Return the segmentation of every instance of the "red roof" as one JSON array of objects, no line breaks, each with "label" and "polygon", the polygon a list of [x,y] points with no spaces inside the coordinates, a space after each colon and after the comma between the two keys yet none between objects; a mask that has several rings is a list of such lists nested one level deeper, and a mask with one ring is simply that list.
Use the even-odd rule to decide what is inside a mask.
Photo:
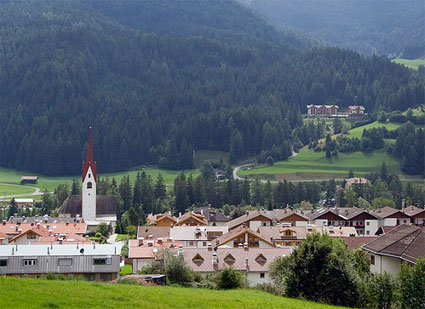
[{"label": "red roof", "polygon": [[82,168],[82,179],[83,183],[84,181],[90,166],[93,174],[94,181],[97,182],[97,171],[96,164],[93,160],[92,143],[92,129],[90,126],[89,131],[89,133],[88,148],[86,161],[83,163]]}]

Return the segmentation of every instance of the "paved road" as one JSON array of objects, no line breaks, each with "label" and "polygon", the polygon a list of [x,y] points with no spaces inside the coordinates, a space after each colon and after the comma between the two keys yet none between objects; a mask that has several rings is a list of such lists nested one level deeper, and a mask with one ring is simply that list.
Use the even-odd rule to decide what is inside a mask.
[{"label": "paved road", "polygon": [[[244,180],[244,178],[238,176],[237,173],[239,169],[247,166],[253,165],[253,163],[248,163],[250,164],[246,164],[235,167],[235,169],[233,171],[233,179],[238,180]],[[294,152],[292,153],[292,157],[294,157],[298,155],[298,153]],[[261,182],[265,182],[267,181],[263,181]]]}]

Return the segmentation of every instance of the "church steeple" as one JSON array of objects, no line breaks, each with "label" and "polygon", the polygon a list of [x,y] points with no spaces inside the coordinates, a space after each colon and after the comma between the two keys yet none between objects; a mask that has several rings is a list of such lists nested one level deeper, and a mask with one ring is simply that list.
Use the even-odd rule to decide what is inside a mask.
[{"label": "church steeple", "polygon": [[92,141],[92,129],[93,128],[89,127],[89,134],[88,145],[86,161],[84,163],[83,161],[82,170],[82,179],[83,183],[86,177],[90,167],[93,174],[93,178],[96,183],[97,181],[97,171],[96,164],[93,160]]}]

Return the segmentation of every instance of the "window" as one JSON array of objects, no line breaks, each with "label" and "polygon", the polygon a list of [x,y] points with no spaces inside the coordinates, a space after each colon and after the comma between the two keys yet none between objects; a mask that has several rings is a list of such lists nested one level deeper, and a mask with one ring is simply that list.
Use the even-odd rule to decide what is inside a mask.
[{"label": "window", "polygon": [[93,264],[96,265],[111,265],[112,263],[112,258],[94,258],[93,260]]},{"label": "window", "polygon": [[235,258],[230,254],[229,254],[225,257],[224,261],[226,264],[233,265],[235,262]]},{"label": "window", "polygon": [[266,226],[268,224],[265,222],[263,222],[263,226]]},{"label": "window", "polygon": [[112,274],[110,273],[104,273],[100,274],[100,280],[105,281],[111,281],[112,279]]},{"label": "window", "polygon": [[204,259],[198,254],[191,260],[198,266],[200,266],[204,261]]},{"label": "window", "polygon": [[72,258],[59,258],[58,261],[58,266],[71,266],[72,264]]},{"label": "window", "polygon": [[32,233],[28,233],[27,235],[27,239],[36,239],[36,234]]},{"label": "window", "polygon": [[94,281],[95,279],[95,274],[85,274],[85,276],[86,280],[90,281]]},{"label": "window", "polygon": [[261,279],[265,278],[265,273],[260,273],[260,278],[263,278]]},{"label": "window", "polygon": [[4,259],[2,260],[0,260],[0,267],[6,267],[7,265],[8,260]]},{"label": "window", "polygon": [[373,255],[371,255],[370,259],[370,263],[371,265],[375,265],[375,256]]},{"label": "window", "polygon": [[26,266],[36,266],[37,262],[37,260],[35,259],[27,259],[23,260],[23,265]]},{"label": "window", "polygon": [[91,174],[89,172],[88,177],[89,178],[91,178]]},{"label": "window", "polygon": [[258,263],[263,266],[267,261],[267,259],[261,254],[254,260]]},{"label": "window", "polygon": [[92,184],[93,183],[89,182],[87,184],[87,189],[91,189],[92,188]]},{"label": "window", "polygon": [[207,242],[203,242],[203,246],[206,247],[207,246]]},{"label": "window", "polygon": [[193,246],[194,245],[193,241],[190,241],[189,244],[189,246]]},{"label": "window", "polygon": [[369,226],[370,224],[370,222],[366,222],[366,225]]},{"label": "window", "polygon": [[366,231],[366,235],[370,235],[370,231]]}]

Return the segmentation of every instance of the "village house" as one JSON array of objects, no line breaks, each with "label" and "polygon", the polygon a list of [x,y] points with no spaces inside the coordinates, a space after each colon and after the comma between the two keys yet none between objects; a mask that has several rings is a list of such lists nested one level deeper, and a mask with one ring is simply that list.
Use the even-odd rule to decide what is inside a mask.
[{"label": "village house", "polygon": [[209,206],[210,207],[202,207],[196,208],[193,212],[200,215],[204,216],[207,221],[208,221],[208,225],[213,226],[222,226],[226,224],[229,220],[230,219],[219,211]]},{"label": "village house", "polygon": [[34,202],[35,201],[31,198],[16,198],[15,201],[17,206],[20,207],[32,207]]},{"label": "village house", "polygon": [[371,214],[379,218],[381,222],[380,221],[380,226],[394,226],[404,224],[410,224],[411,222],[411,217],[405,213],[397,209],[386,206],[387,207],[380,208],[373,211],[371,211]]},{"label": "village house", "polygon": [[276,246],[269,240],[265,238],[261,235],[243,224],[223,235],[217,238],[213,243],[213,247],[224,248],[239,248],[244,246],[248,246],[250,248],[272,248]]},{"label": "village house", "polygon": [[152,239],[130,239],[128,245],[129,248],[128,253],[128,258],[132,261],[133,273],[136,273],[144,267],[147,266],[152,265],[153,263],[162,261],[164,252],[163,250],[176,248],[184,246],[184,242],[175,241],[170,238],[162,238]]},{"label": "village house", "polygon": [[168,239],[170,236],[170,226],[139,226],[138,228],[137,235],[137,239],[152,239],[163,238]]},{"label": "village house", "polygon": [[119,277],[120,269],[120,248],[114,245],[78,244],[69,245],[53,244],[41,245],[6,245],[0,246],[0,274],[10,276],[19,276],[26,275],[30,277],[38,277],[44,274],[63,274],[73,278],[84,278],[88,280],[105,281],[115,280]]},{"label": "village house", "polygon": [[248,227],[253,230],[257,230],[259,226],[269,226],[273,225],[273,221],[274,219],[272,215],[268,214],[264,211],[253,211],[251,212],[247,212],[246,214],[227,222],[226,225],[229,229],[230,230],[237,228],[242,225],[246,225]]},{"label": "village house", "polygon": [[307,114],[310,116],[317,115],[336,116],[338,115],[338,105],[307,105]]},{"label": "village house", "polygon": [[189,226],[204,226],[208,225],[208,221],[206,219],[204,215],[198,214],[192,211],[186,213],[181,216],[179,216],[177,223],[174,225],[179,226],[184,226],[182,225]]},{"label": "village house", "polygon": [[403,209],[402,212],[403,212],[411,218],[411,224],[413,224],[419,226],[425,226],[425,209],[423,209],[416,207],[412,205]]},{"label": "village house", "polygon": [[323,207],[315,210],[306,211],[305,214],[309,219],[311,224],[317,225],[320,226],[345,226],[346,219],[338,214],[335,210]]},{"label": "village house", "polygon": [[369,182],[369,180],[363,177],[354,177],[346,179],[345,179],[342,186],[345,188],[352,187],[350,186],[357,185],[361,185],[368,184]]},{"label": "village house", "polygon": [[337,208],[336,210],[338,214],[346,220],[346,226],[350,226],[355,228],[357,232],[360,236],[373,236],[377,231],[379,227],[379,218],[370,212],[360,208],[355,207]]},{"label": "village house", "polygon": [[228,226],[175,226],[170,228],[170,235],[171,239],[184,242],[184,246],[188,247],[207,248],[208,244],[219,237],[228,232]]},{"label": "village house", "polygon": [[236,270],[245,274],[251,287],[257,284],[271,283],[271,279],[269,273],[269,268],[272,262],[278,257],[282,257],[289,256],[293,250],[289,248],[253,248],[246,246],[243,248],[218,248],[216,251],[211,248],[179,248],[177,253],[184,256],[185,263],[195,272],[203,274],[211,274],[228,267],[232,267]]},{"label": "village house", "polygon": [[[20,218],[14,218],[12,216],[10,221],[3,221],[0,225],[0,232],[6,234],[9,241],[14,238],[22,240],[22,238],[16,236],[27,235],[27,237],[36,237],[45,236],[47,231],[48,236],[65,235],[72,234],[83,235],[87,233],[87,224],[83,222],[73,222],[54,220],[41,220],[48,217],[38,217]],[[38,231],[39,236],[34,236],[33,233],[37,234]],[[31,233],[26,233],[31,230]]]},{"label": "village house", "polygon": [[147,221],[148,225],[155,226],[168,226],[174,225],[177,223],[178,219],[174,216],[173,216],[169,213],[165,213],[163,214],[157,214],[155,215],[151,214],[147,216]]},{"label": "village house", "polygon": [[309,218],[305,216],[304,215],[304,211],[297,212],[293,210],[288,209],[284,209],[282,210],[276,210],[274,214],[274,216],[277,222],[277,224],[283,224],[289,226],[307,226],[309,222]]},{"label": "village house", "polygon": [[364,115],[365,114],[365,110],[364,106],[361,106],[355,105],[353,106],[349,106],[347,109],[348,118],[349,117],[360,117]]},{"label": "village house", "polygon": [[382,273],[386,272],[394,276],[396,276],[400,270],[402,261],[412,264],[415,264],[417,259],[425,256],[425,232],[424,228],[411,225],[405,225],[403,224],[395,228],[374,240],[366,244],[362,248],[370,255],[370,272],[373,274]]},{"label": "village house", "polygon": [[337,227],[331,226],[316,226],[309,224],[306,226],[287,226],[283,225],[267,227],[260,227],[257,232],[263,237],[278,246],[288,247],[292,247],[297,246],[306,239],[308,235],[314,232],[322,233],[326,233],[332,237],[342,238],[343,237],[353,238],[358,237],[355,227],[349,227],[341,226]]}]

